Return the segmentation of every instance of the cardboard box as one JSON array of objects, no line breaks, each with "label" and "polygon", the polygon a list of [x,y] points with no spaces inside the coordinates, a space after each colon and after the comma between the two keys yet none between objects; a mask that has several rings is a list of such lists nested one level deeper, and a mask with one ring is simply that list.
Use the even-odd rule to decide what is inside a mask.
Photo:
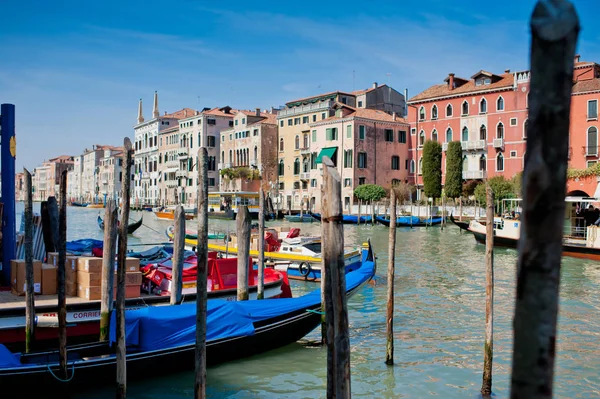
[{"label": "cardboard box", "polygon": [[[133,272],[138,272],[140,267],[140,259],[136,258],[127,257],[125,261],[125,263],[126,273]],[[118,269],[118,262],[116,259],[115,264],[115,271],[119,270]]]},{"label": "cardboard box", "polygon": [[[135,286],[133,285],[141,286],[142,281],[143,277],[143,273],[138,271],[134,272],[126,272],[125,277],[125,285],[128,286]],[[116,272],[114,276],[114,281],[113,283],[116,288],[118,276],[117,278],[117,273]]]},{"label": "cardboard box", "polygon": [[102,269],[102,258],[98,257],[79,257],[77,263],[77,271],[84,271],[90,273],[100,273]]},{"label": "cardboard box", "polygon": [[51,264],[52,265],[57,266],[58,262],[58,252],[49,252],[47,255],[47,264]]},{"label": "cardboard box", "polygon": [[76,283],[71,281],[67,281],[65,284],[65,294],[68,296],[77,296],[77,285]]},{"label": "cardboard box", "polygon": [[78,285],[83,285],[84,287],[101,286],[102,277],[102,273],[90,273],[83,271],[77,271],[76,276],[77,276],[76,281]]},{"label": "cardboard box", "polygon": [[81,284],[77,283],[77,296],[88,300],[100,300],[101,298],[101,287],[99,286],[85,286]]},{"label": "cardboard box", "polygon": [[[21,296],[21,295],[25,295],[26,288],[25,277],[26,274],[25,269],[25,259],[18,259],[16,260],[11,260],[11,290],[13,294]],[[41,294],[42,261],[33,259],[34,279],[34,293]]]},{"label": "cardboard box", "polygon": [[52,264],[42,264],[42,268],[41,271],[42,275],[41,280],[41,291],[42,295],[52,295],[57,293],[57,267]]}]

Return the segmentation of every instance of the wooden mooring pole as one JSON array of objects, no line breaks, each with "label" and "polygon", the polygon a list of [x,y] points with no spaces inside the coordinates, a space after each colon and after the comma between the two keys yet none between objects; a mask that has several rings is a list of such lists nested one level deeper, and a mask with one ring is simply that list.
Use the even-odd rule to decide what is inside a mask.
[{"label": "wooden mooring pole", "polygon": [[553,397],[553,385],[557,335],[557,324],[568,158],[570,113],[573,82],[574,59],[580,27],[578,16],[572,3],[565,0],[539,0],[531,16],[531,74],[526,156],[523,174],[523,194],[520,236],[518,252],[512,369],[510,395],[511,399],[549,399]]},{"label": "wooden mooring pole", "polygon": [[246,205],[241,205],[236,218],[237,236],[237,297],[238,301],[248,300],[249,296],[248,287],[249,251],[250,244],[251,224],[250,214]]},{"label": "wooden mooring pole", "polygon": [[33,342],[35,338],[35,314],[34,291],[33,249],[33,225],[32,192],[32,178],[30,172],[24,168],[25,201],[24,208],[24,241],[25,263],[25,282],[26,324],[25,335],[26,353],[33,351]]},{"label": "wooden mooring pole", "polygon": [[206,339],[207,293],[208,243],[208,157],[206,147],[201,147],[198,152],[198,190],[197,188],[198,227],[197,236],[198,240],[196,249],[198,264],[197,272],[196,323],[195,375],[194,395],[195,399],[204,399],[206,396]]},{"label": "wooden mooring pole", "polygon": [[348,323],[344,253],[343,216],[341,192],[341,178],[331,159],[323,156],[323,185],[321,190],[322,206],[322,256],[327,268],[326,291],[325,290],[328,354],[327,381],[327,397],[349,398],[351,390],[350,365],[350,348]]},{"label": "wooden mooring pole", "polygon": [[109,333],[110,315],[113,309],[114,301],[114,284],[116,244],[117,234],[118,211],[115,202],[109,199],[105,205],[104,226],[103,251],[101,293],[100,337],[99,335],[99,341],[107,341],[109,337]]},{"label": "wooden mooring pole", "polygon": [[130,204],[130,181],[132,161],[133,152],[130,139],[127,136],[124,140],[124,147],[123,162],[125,167],[124,178],[122,184],[122,211],[121,222],[119,228],[117,274],[116,316],[116,328],[117,346],[116,350],[117,372],[116,379],[117,387],[117,391],[116,395],[117,399],[122,399],[126,398],[126,351],[125,328],[125,285],[126,271],[127,241]]},{"label": "wooden mooring pole", "polygon": [[57,273],[58,312],[59,336],[59,361],[63,379],[67,379],[67,353],[66,306],[66,248],[67,226],[67,172],[65,169],[61,174],[60,185],[58,221],[58,250]]},{"label": "wooden mooring pole", "polygon": [[388,251],[387,300],[387,318],[386,316],[387,333],[386,358],[385,363],[388,365],[392,365],[394,361],[393,321],[394,307],[394,296],[395,262],[396,230],[396,214],[397,200],[395,191],[392,187],[390,191],[390,212],[392,216],[390,219]]},{"label": "wooden mooring pole", "polygon": [[489,397],[492,392],[492,376],[493,354],[493,310],[494,288],[493,254],[494,242],[494,195],[491,187],[486,183],[486,200],[487,204],[486,213],[486,294],[485,334],[484,355],[483,378],[481,393],[484,397]]},{"label": "wooden mooring pole", "polygon": [[[170,304],[173,305],[180,304],[182,297],[182,278],[185,244],[186,227],[185,226],[185,212],[181,204],[175,208],[174,221],[173,257],[172,274],[172,288],[170,294]],[[200,245],[200,237],[197,237],[197,245]]]},{"label": "wooden mooring pole", "polygon": [[265,218],[264,214],[265,210],[265,194],[263,189],[261,187],[259,195],[259,213],[258,246],[258,250],[259,254],[258,259],[258,274],[257,295],[257,299],[264,299],[264,253],[265,231]]}]

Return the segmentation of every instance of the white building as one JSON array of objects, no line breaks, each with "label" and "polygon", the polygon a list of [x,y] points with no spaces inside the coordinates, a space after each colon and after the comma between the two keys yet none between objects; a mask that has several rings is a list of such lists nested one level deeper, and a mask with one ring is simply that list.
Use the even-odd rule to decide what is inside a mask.
[{"label": "white building", "polygon": [[123,161],[122,157],[124,151],[123,147],[113,147],[111,148],[105,148],[103,156],[100,160],[100,167],[98,176],[99,180],[98,184],[99,188],[99,193],[103,202],[109,199],[117,201],[121,198],[123,175]]},{"label": "white building", "polygon": [[83,155],[79,155],[74,157],[74,166],[73,170],[69,171],[67,175],[67,195],[70,201],[82,201],[82,185],[83,163]]},{"label": "white building", "polygon": [[85,202],[101,202],[103,198],[99,198],[100,188],[98,184],[98,178],[100,161],[104,155],[104,150],[108,148],[112,148],[111,146],[93,145],[91,150],[85,149],[83,156],[82,154],[83,162],[81,181],[81,196]]}]

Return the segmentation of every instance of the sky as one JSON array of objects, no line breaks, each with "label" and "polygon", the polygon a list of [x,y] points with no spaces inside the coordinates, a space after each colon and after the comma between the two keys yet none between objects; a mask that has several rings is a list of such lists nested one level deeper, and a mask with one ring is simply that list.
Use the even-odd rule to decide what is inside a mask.
[{"label": "sky", "polygon": [[[322,1],[278,2],[237,1],[217,2],[182,0],[158,1],[60,1],[2,0],[0,30],[0,103],[13,103],[16,107],[17,172],[25,167],[31,170],[46,160],[63,154],[78,155],[94,144],[122,145],[124,137],[132,138],[139,98],[143,99],[144,115],[147,120],[151,117],[153,92],[158,91],[160,113],[172,112],[185,107],[196,109],[228,105],[237,109],[248,109],[278,107],[291,100],[336,90],[347,91],[369,88],[374,82],[388,85],[401,92],[408,88],[409,98],[432,85],[442,83],[450,72],[466,79],[481,69],[497,73],[529,69],[530,21],[534,0],[506,0],[502,2],[427,0],[326,2]],[[577,49],[582,61],[600,62],[600,27],[594,19],[600,12],[600,0],[574,0],[581,26]]]}]

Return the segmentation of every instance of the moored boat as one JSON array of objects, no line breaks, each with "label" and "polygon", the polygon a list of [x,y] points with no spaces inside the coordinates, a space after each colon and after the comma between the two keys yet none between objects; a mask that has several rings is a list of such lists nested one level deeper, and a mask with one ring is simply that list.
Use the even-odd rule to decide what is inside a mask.
[{"label": "moored boat", "polygon": [[[165,208],[167,209],[158,210],[154,211],[154,213],[158,219],[163,220],[174,220],[175,209],[173,208]],[[186,220],[190,220],[194,218],[194,215],[190,213],[185,212],[185,218]]]},{"label": "moored boat", "polygon": [[455,220],[452,214],[450,216],[450,220],[451,222],[462,230],[469,231],[469,222],[463,221]]},{"label": "moored boat", "polygon": [[284,215],[284,219],[288,221],[288,222],[301,223],[311,223],[316,219],[312,217],[312,216],[308,214],[303,214],[305,215]]},{"label": "moored boat", "polygon": [[84,203],[75,201],[74,201],[70,202],[71,207],[72,206],[79,207],[87,207],[88,205],[88,203]]},{"label": "moored boat", "polygon": [[[127,230],[128,230],[128,234],[132,234],[134,232],[142,225],[143,219],[143,214],[142,217],[137,221],[128,225]],[[97,220],[100,229],[104,231],[104,223],[102,218],[99,214]],[[121,221],[117,221],[117,225],[119,226]]]},{"label": "moored boat", "polygon": [[[415,227],[430,226],[441,225],[443,218],[441,217],[420,218],[415,216],[399,216],[396,221],[396,227]],[[386,226],[390,226],[390,219],[385,218],[380,216],[376,216],[375,218],[377,222],[382,224]]]},{"label": "moored boat", "polygon": [[[342,217],[342,223],[345,224],[361,224],[370,223],[371,221],[371,216],[369,215],[364,215],[360,216],[343,214]],[[310,213],[311,216],[316,220],[321,221],[321,214],[319,213]]]}]

